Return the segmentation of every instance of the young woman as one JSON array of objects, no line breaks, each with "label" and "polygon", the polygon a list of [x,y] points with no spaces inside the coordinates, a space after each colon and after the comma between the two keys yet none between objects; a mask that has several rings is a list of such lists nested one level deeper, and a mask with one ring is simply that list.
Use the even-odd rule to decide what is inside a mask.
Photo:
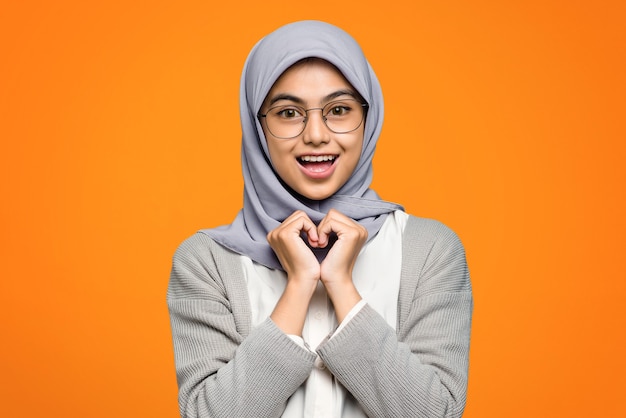
[{"label": "young woman", "polygon": [[175,255],[168,292],[178,382],[180,411],[186,417],[461,417],[466,399],[472,296],[463,247],[454,233],[440,223],[407,215],[401,206],[381,200],[371,188],[372,158],[383,120],[383,99],[378,81],[357,43],[343,30],[317,20],[289,24],[264,37],[252,50],[243,69],[240,103],[243,134],[242,157],[245,190],[243,208],[231,225],[200,231],[182,243]]}]

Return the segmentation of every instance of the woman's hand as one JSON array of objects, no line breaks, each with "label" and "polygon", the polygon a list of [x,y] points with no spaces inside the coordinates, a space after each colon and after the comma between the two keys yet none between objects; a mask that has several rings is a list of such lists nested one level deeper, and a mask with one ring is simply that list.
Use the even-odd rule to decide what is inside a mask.
[{"label": "woman's hand", "polygon": [[[266,236],[288,276],[287,285],[271,316],[276,325],[288,334],[301,335],[309,303],[317,284],[321,280],[333,304],[338,322],[341,323],[348,313],[361,298],[352,281],[352,272],[357,258],[367,238],[367,230],[358,223],[332,208],[317,227],[303,211],[296,211]],[[304,232],[311,247],[323,248],[327,246],[331,235],[335,234],[337,238],[321,265],[311,250],[301,238]]]},{"label": "woman's hand", "polygon": [[304,232],[307,236],[309,243],[313,246],[317,246],[318,237],[317,228],[305,212],[301,211],[296,211],[286,219],[275,229],[269,232],[267,236],[267,240],[274,251],[286,272],[289,280],[308,281],[316,285],[320,277],[320,266],[315,256],[302,239],[301,234]]},{"label": "woman's hand", "polygon": [[267,239],[287,274],[287,285],[271,316],[275,324],[286,334],[301,335],[310,301],[320,278],[320,265],[312,251],[302,239],[301,234],[305,233],[311,246],[317,246],[318,236],[317,227],[303,211],[296,211],[286,219],[275,229],[268,233]]},{"label": "woman's hand", "polygon": [[341,323],[345,316],[361,298],[352,281],[352,272],[358,256],[367,239],[368,234],[366,228],[332,208],[320,223],[317,228],[318,239],[315,245],[322,248],[329,244],[329,238],[332,233],[336,234],[337,240],[332,247],[321,265],[320,277],[333,304],[338,322]]}]

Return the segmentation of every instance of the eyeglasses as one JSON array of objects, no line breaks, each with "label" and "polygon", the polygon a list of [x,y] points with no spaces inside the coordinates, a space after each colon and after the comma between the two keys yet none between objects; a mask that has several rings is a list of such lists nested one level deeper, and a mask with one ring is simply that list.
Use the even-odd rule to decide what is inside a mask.
[{"label": "eyeglasses", "polygon": [[321,108],[315,108],[305,109],[299,106],[293,105],[281,105],[270,108],[265,114],[258,113],[257,117],[265,119],[267,128],[274,137],[281,139],[290,139],[299,136],[304,130],[309,117],[308,112],[314,110],[320,110],[323,121],[330,131],[340,134],[352,132],[360,127],[363,122],[366,112],[369,106],[354,99],[343,99],[330,102]]}]

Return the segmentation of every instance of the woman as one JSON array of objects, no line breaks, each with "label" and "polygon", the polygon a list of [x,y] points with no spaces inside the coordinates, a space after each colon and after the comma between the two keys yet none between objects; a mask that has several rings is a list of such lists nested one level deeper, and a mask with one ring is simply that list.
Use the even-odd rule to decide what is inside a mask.
[{"label": "woman", "polygon": [[380,84],[357,43],[346,32],[320,21],[304,21],[286,25],[262,39],[252,50],[243,69],[240,102],[243,136],[244,207],[231,225],[199,232],[182,243],[174,257],[168,297],[175,351],[181,415],[185,417],[461,417],[466,397],[472,295],[463,248],[455,234],[439,222],[410,216],[398,205],[381,200],[369,187],[372,177],[372,158],[384,116]]}]

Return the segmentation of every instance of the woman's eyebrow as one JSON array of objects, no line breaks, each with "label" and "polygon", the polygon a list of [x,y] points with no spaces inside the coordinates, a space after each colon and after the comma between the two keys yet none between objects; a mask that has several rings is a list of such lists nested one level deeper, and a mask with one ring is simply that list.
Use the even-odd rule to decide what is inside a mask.
[{"label": "woman's eyebrow", "polygon": [[328,95],[323,98],[322,102],[327,102],[332,100],[338,97],[346,95],[353,96],[351,97],[356,98],[356,95],[354,91],[346,89],[342,89],[332,93]]},{"label": "woman's eyebrow", "polygon": [[[305,101],[301,98],[286,93],[282,93],[275,96],[269,101],[268,106],[271,106],[275,103],[282,100],[290,101],[302,105],[306,105]],[[322,98],[321,102],[325,103],[339,97],[346,95],[356,98],[356,94],[353,90],[343,89],[331,93],[327,95]]]},{"label": "woman's eyebrow", "polygon": [[305,104],[304,100],[298,97],[288,94],[278,94],[272,98],[268,104],[268,106],[270,106],[279,101],[284,100],[290,101],[303,105]]}]

